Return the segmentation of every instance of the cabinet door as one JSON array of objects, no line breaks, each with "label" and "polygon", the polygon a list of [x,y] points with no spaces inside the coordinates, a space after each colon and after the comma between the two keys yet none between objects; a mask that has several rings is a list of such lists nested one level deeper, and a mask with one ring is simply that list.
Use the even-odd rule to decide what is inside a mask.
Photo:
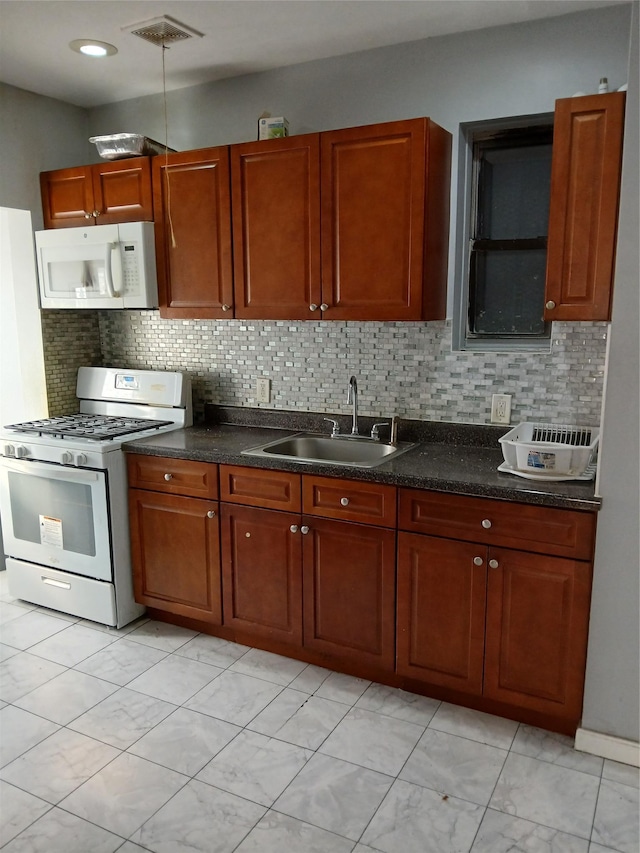
[{"label": "cabinet door", "polygon": [[383,320],[420,319],[422,315],[422,285],[425,212],[425,164],[426,118],[321,133],[321,216],[323,300],[329,306],[323,315],[328,319]]},{"label": "cabinet door", "polygon": [[218,506],[216,502],[134,489],[129,489],[129,504],[134,588],[136,601],[151,607],[214,624],[222,624],[221,597]]},{"label": "cabinet door", "polygon": [[486,594],[486,548],[480,545],[400,532],[398,539],[397,661],[397,674],[433,684],[479,695],[482,691]]},{"label": "cabinet door", "polygon": [[235,317],[246,319],[320,319],[320,237],[319,138],[317,133],[287,138],[231,146]]},{"label": "cabinet door", "polygon": [[588,628],[591,581],[591,567],[589,563],[508,550],[491,548],[489,554],[484,692],[486,697],[577,722],[581,715]]},{"label": "cabinet door", "polygon": [[233,301],[229,164],[229,151],[227,146],[203,149],[153,158],[153,178],[156,248],[160,305],[160,316],[167,318],[233,318]]},{"label": "cabinet door", "polygon": [[361,525],[331,521],[305,516],[302,524],[309,529],[303,540],[304,646],[330,655],[335,659],[393,672],[395,653],[394,625],[395,621],[395,531]]},{"label": "cabinet door", "polygon": [[621,171],[625,93],[607,94],[557,100],[555,110],[547,266],[545,320],[610,320]]},{"label": "cabinet door", "polygon": [[222,563],[224,610],[224,624],[266,638],[300,646],[302,642],[302,583],[301,574],[302,550],[299,515],[269,510],[222,504]]},{"label": "cabinet door", "polygon": [[45,172],[40,173],[41,194],[43,209],[44,228],[79,227],[96,224],[93,216],[94,201],[91,166],[81,166]]},{"label": "cabinet door", "polygon": [[103,162],[92,167],[93,190],[97,224],[104,224],[139,221],[153,221],[153,201],[150,157],[140,157],[113,162]]}]

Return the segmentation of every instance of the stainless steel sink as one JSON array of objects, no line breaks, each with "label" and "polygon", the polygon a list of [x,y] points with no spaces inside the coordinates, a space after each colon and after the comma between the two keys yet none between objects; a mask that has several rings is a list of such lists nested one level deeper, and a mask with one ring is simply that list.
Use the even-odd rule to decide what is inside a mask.
[{"label": "stainless steel sink", "polygon": [[303,433],[280,439],[243,451],[243,455],[248,455],[284,459],[308,464],[315,463],[370,468],[392,459],[414,447],[414,443],[404,442],[393,444],[365,439],[336,439],[325,436]]}]

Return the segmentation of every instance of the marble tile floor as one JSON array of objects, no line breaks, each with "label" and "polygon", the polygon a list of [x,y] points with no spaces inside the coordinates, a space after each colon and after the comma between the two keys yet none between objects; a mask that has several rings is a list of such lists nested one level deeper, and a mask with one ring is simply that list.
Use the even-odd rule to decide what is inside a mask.
[{"label": "marble tile floor", "polygon": [[528,726],[421,697],[144,618],[117,632],[12,599],[0,574],[0,849],[9,853],[233,853],[542,853],[638,853],[638,769],[574,751],[571,740]]}]

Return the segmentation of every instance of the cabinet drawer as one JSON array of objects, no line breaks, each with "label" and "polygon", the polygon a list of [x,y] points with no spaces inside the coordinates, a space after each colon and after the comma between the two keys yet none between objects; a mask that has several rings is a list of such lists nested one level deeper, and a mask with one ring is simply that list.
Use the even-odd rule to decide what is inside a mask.
[{"label": "cabinet drawer", "polygon": [[224,465],[220,465],[220,497],[222,501],[252,506],[296,512],[301,511],[300,475],[286,472]]},{"label": "cabinet drawer", "polygon": [[218,498],[217,464],[164,457],[128,454],[127,459],[129,486],[168,493],[197,497]]},{"label": "cabinet drawer", "polygon": [[396,527],[396,490],[394,486],[310,476],[303,476],[303,510],[306,514],[385,527]]},{"label": "cabinet drawer", "polygon": [[493,545],[499,545],[539,553],[545,553],[587,560],[592,558],[595,530],[595,516],[590,513],[444,494],[403,488],[399,490],[399,527],[403,530]]}]

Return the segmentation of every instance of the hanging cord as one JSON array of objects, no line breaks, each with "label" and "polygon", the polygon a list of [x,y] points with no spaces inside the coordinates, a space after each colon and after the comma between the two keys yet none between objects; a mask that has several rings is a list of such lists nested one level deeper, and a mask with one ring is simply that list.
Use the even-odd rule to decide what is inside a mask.
[{"label": "hanging cord", "polygon": [[171,192],[169,176],[168,159],[168,115],[166,85],[165,50],[169,49],[163,42],[161,46],[162,54],[162,73],[163,95],[165,147],[165,166],[164,171],[166,186],[166,213],[168,221],[172,248],[176,248],[177,243],[175,237],[171,213]]}]

